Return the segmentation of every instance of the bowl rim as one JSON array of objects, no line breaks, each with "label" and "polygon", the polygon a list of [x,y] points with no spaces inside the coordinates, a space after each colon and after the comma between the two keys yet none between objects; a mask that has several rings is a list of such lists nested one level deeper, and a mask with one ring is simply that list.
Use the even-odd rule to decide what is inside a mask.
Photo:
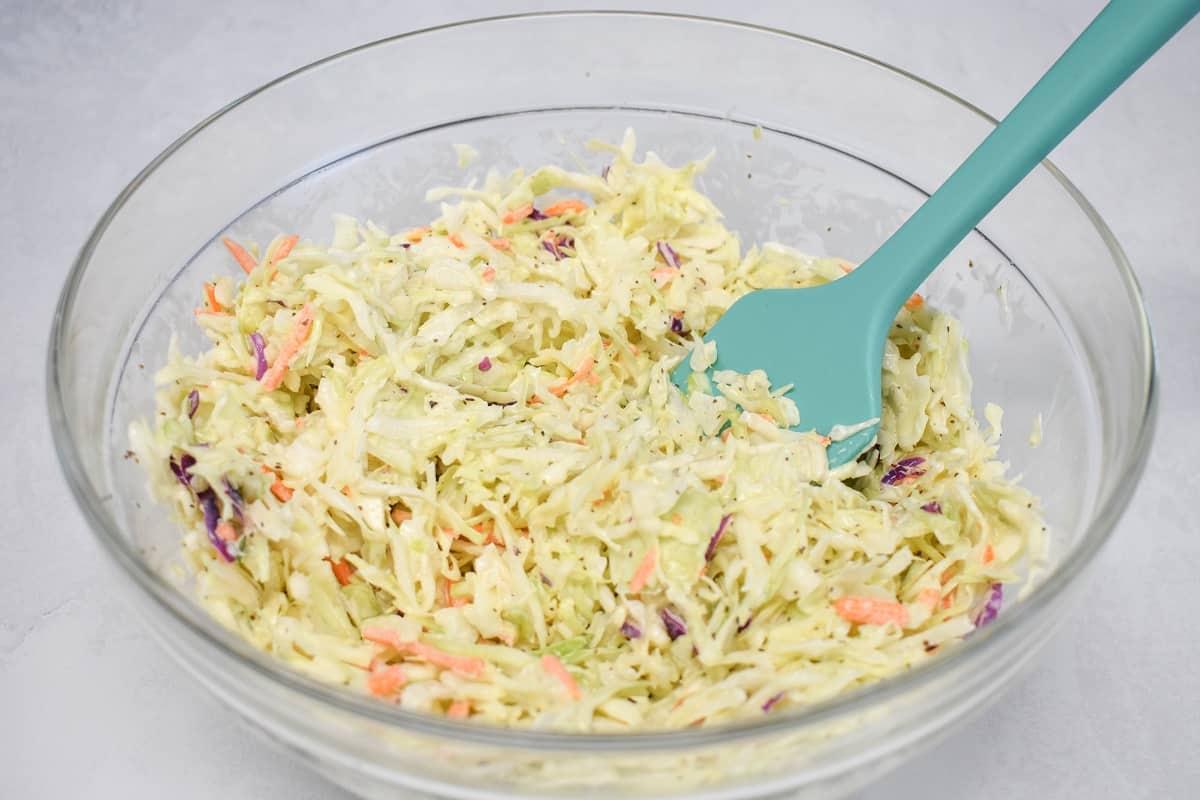
[{"label": "bowl rim", "polygon": [[1097,506],[1072,557],[1056,566],[1027,595],[988,626],[941,658],[839,696],[786,713],[708,728],[624,733],[578,733],[483,725],[403,710],[314,679],[281,665],[272,657],[253,648],[224,628],[148,566],[126,540],[85,472],[67,421],[66,405],[58,375],[66,327],[92,254],[115,217],[156,169],[216,120],[262,93],[335,60],[416,37],[480,25],[560,18],[612,17],[661,20],[708,25],[780,37],[855,60],[910,81],[949,100],[993,126],[999,121],[973,104],[915,74],[849,48],[769,26],[692,14],[610,10],[574,10],[496,15],[431,26],[372,41],[326,56],[275,78],[218,109],[180,136],[137,173],[100,217],[73,262],[53,313],[46,367],[47,403],[56,455],[71,493],[107,555],[174,619],[215,650],[262,677],[324,705],[413,733],[454,739],[509,749],[517,747],[551,752],[611,752],[648,749],[675,751],[800,730],[845,714],[856,712],[923,686],[953,671],[968,655],[995,652],[1026,622],[1050,605],[1082,574],[1109,538],[1132,497],[1147,462],[1157,418],[1157,370],[1154,342],[1140,285],[1112,231],[1073,183],[1048,158],[1040,163],[1082,211],[1108,249],[1137,315],[1146,369],[1140,425],[1134,435],[1125,464],[1117,465],[1123,476]]}]

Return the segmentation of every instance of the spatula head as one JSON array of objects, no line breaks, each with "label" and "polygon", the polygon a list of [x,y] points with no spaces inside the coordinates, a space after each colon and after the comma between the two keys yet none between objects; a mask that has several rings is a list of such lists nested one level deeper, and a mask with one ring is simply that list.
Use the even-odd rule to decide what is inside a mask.
[{"label": "spatula head", "polygon": [[[881,407],[881,366],[884,342],[892,316],[867,282],[849,281],[848,277],[814,288],[756,290],[737,300],[711,329],[705,339],[717,343],[717,360],[712,369],[727,369],[742,373],[764,369],[773,387],[792,386],[786,395],[797,404],[801,422],[793,429],[828,434],[837,426],[855,426],[873,419],[877,423],[829,445],[830,466],[838,466],[856,458],[874,441]],[[672,381],[685,392],[692,372],[687,359],[672,373]]]}]

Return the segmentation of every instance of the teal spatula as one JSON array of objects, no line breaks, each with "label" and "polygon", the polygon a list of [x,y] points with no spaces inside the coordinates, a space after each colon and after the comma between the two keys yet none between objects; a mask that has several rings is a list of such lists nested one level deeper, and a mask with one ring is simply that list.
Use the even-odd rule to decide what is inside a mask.
[{"label": "teal spatula", "polygon": [[[717,345],[716,369],[765,370],[773,386],[794,385],[788,395],[798,406],[802,420],[797,429],[831,434],[879,418],[881,410],[881,363],[887,332],[901,306],[936,267],[1008,192],[1136,69],[1200,11],[1200,0],[1112,0],[1034,87],[952,175],[871,257],[847,276],[815,288],[757,290],[736,301],[707,334]],[[829,445],[829,461],[834,467],[854,459],[874,441],[878,425],[874,423]],[[685,391],[691,372],[687,359],[672,373],[672,381]]]}]

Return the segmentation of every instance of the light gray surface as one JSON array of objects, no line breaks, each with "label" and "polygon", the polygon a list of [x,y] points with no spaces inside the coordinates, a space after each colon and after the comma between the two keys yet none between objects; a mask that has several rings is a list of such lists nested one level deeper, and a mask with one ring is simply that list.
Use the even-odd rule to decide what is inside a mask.
[{"label": "light gray surface", "polygon": [[[6,283],[0,329],[10,365],[0,395],[0,520],[0,796],[18,798],[336,798],[345,796],[249,736],[148,638],[114,594],[99,553],[63,485],[50,445],[43,398],[44,348],[53,305],[74,254],[105,207],[137,170],[187,128],[222,104],[285,71],[358,43],[430,24],[512,11],[587,7],[592,3],[470,2],[440,4],[352,0],[331,4],[227,0],[205,3],[0,0],[0,228]],[[1196,23],[1134,78],[1053,156],[1094,203],[1128,252],[1146,290],[1160,350],[1161,420],[1155,454],[1142,486],[1069,623],[995,710],[860,796],[865,800],[889,798],[1181,798],[1194,796],[1199,779],[1200,631],[1195,610],[1200,537],[1190,505],[1200,494],[1200,403],[1197,193],[1200,189],[1200,21]],[[879,3],[658,3],[657,8],[737,18],[795,30],[875,55],[932,80],[997,114],[1003,113],[1099,8],[1099,0]],[[547,64],[570,55],[566,45],[547,50]]]}]

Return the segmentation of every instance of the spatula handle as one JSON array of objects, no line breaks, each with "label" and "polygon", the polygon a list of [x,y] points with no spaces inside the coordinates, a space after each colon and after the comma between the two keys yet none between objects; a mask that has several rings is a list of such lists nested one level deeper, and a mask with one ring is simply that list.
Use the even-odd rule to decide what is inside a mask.
[{"label": "spatula handle", "polygon": [[941,261],[1054,147],[1200,10],[1200,0],[1112,0],[1005,118],[946,181],[854,274],[887,287],[890,311],[895,311]]}]

